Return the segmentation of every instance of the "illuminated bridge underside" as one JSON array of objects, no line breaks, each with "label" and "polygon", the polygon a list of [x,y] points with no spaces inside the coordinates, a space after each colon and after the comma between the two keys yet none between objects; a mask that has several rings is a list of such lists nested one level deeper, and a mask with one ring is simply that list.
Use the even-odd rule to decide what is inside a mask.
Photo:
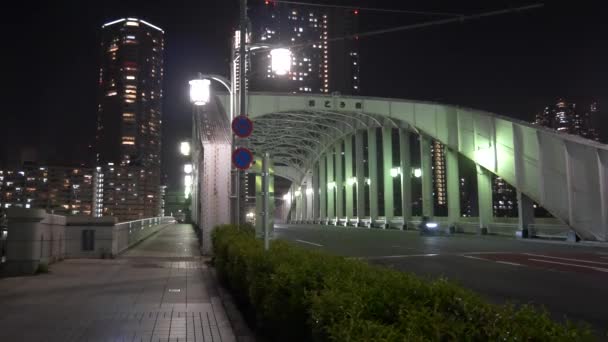
[{"label": "illuminated bridge underside", "polygon": [[[262,93],[250,93],[248,100],[249,116],[256,122],[251,142],[255,152],[269,151],[276,166],[284,166],[283,173],[297,185],[310,176],[315,162],[338,141],[358,130],[381,126],[386,127],[405,128],[411,131],[440,141],[449,149],[460,153],[491,172],[501,177],[563,221],[585,239],[608,241],[608,146],[574,136],[559,134],[550,130],[483,111],[447,105],[407,100],[359,97],[289,95]],[[228,108],[228,96],[220,96],[224,108]]]}]

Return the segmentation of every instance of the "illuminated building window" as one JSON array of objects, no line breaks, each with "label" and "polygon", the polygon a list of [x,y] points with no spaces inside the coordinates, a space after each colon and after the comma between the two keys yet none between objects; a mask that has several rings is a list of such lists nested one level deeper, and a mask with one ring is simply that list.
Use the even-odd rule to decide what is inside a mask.
[{"label": "illuminated building window", "polygon": [[129,80],[134,80],[136,79],[135,76],[131,75],[126,76],[126,79]]},{"label": "illuminated building window", "polygon": [[128,26],[132,26],[139,27],[139,23],[137,22],[131,21],[127,21],[125,25]]}]

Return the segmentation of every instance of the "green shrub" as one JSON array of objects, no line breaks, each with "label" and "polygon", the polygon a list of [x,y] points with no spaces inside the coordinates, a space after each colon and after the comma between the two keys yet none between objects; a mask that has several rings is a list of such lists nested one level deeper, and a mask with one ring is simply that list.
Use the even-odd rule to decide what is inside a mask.
[{"label": "green shrub", "polygon": [[546,312],[529,307],[499,306],[490,304],[474,293],[445,280],[428,281],[407,273],[371,266],[363,262],[299,248],[283,241],[274,241],[268,252],[264,252],[262,242],[256,239],[253,230],[228,225],[216,228],[212,236],[215,253],[215,264],[219,274],[259,333],[273,341],[506,341],[578,341],[593,340],[590,329],[569,323],[562,325],[551,320]]}]

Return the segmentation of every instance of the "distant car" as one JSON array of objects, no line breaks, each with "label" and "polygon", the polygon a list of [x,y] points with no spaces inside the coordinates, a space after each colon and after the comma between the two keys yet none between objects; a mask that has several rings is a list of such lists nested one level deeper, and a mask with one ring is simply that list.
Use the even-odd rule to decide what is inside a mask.
[{"label": "distant car", "polygon": [[440,225],[436,222],[429,221],[428,217],[423,217],[422,220],[419,225],[419,231],[420,235],[437,235],[441,234]]}]

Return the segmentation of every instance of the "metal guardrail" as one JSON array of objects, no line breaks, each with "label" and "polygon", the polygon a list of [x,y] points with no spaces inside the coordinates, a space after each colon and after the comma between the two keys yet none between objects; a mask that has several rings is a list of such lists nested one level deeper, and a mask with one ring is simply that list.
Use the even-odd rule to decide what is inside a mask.
[{"label": "metal guardrail", "polygon": [[517,224],[503,223],[490,223],[488,226],[488,234],[493,234],[498,235],[509,236],[514,237],[519,229],[519,225]]},{"label": "metal guardrail", "polygon": [[[343,218],[324,219],[318,223],[347,227],[351,226],[353,227],[360,226],[367,227],[384,228],[388,222],[389,228],[399,228],[406,229],[403,226],[404,222],[401,217],[395,217],[386,222],[385,217],[379,217],[372,222],[370,217],[359,218]],[[566,239],[571,229],[567,225],[561,224],[549,224],[539,223],[529,225],[529,236],[537,238],[562,239]],[[514,237],[518,236],[519,228],[518,223],[494,222],[488,225],[487,230],[487,234]],[[467,222],[460,222],[455,225],[455,233],[480,234],[481,230],[478,222],[472,221]],[[421,220],[417,216],[412,220],[407,221],[407,230],[417,230]],[[449,230],[449,223],[445,217],[437,217],[433,221],[437,222],[442,230]]]},{"label": "metal guardrail", "polygon": [[530,224],[529,227],[530,236],[535,237],[554,239],[567,239],[568,234],[572,229],[566,225],[539,224]]}]

